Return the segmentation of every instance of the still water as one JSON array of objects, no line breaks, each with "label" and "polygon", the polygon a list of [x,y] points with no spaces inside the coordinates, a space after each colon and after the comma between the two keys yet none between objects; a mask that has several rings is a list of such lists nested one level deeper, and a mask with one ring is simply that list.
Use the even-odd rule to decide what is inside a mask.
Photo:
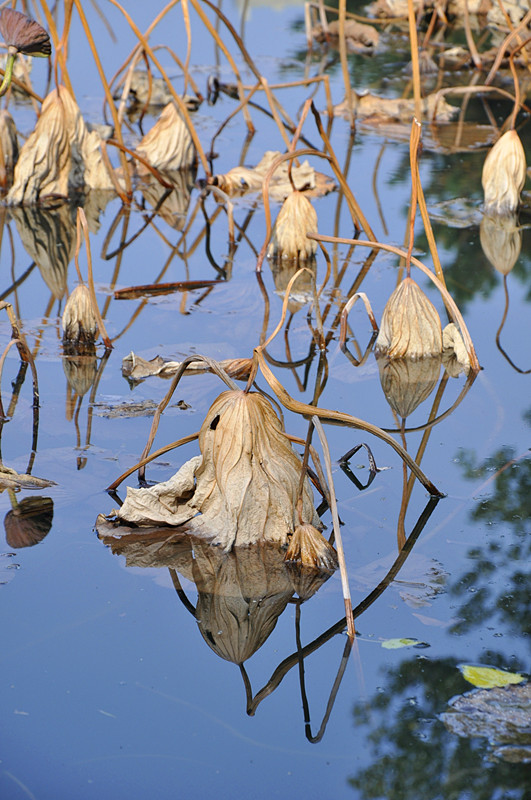
[{"label": "still water", "polygon": [[[531,299],[530,216],[521,215],[521,254],[505,278],[486,258],[480,243],[482,148],[424,150],[421,177],[449,289],[465,317],[483,370],[463,397],[464,378],[438,377],[432,393],[406,418],[404,439],[413,456],[423,444],[422,470],[447,496],[434,504],[417,482],[407,505],[405,530],[414,535],[393,579],[381,584],[397,559],[397,530],[403,495],[402,462],[385,444],[360,431],[327,426],[353,605],[359,608],[356,645],[348,652],[339,573],[302,604],[265,556],[231,563],[225,629],[212,630],[211,588],[198,594],[190,556],[170,547],[143,561],[136,550],[115,554],[94,533],[95,518],[117,506],[104,489],[141,456],[156,406],[169,383],[155,376],[133,386],[122,375],[122,359],[130,353],[178,360],[193,352],[220,359],[252,356],[268,312],[270,333],[281,316],[283,280],[264,263],[265,296],[253,272],[265,234],[264,206],[256,197],[235,200],[235,220],[246,229],[232,262],[228,260],[226,216],[218,214],[205,238],[205,218],[200,210],[183,239],[184,217],[172,227],[161,217],[148,226],[140,192],[128,213],[112,198],[91,226],[91,243],[97,294],[114,347],[107,361],[98,346],[95,383],[74,400],[64,369],[60,324],[65,291],[77,285],[72,259],[65,280],[34,267],[22,239],[47,221],[18,211],[3,221],[1,297],[12,303],[36,360],[40,392],[37,450],[31,474],[55,482],[50,488],[17,492],[14,502],[37,496],[53,500],[51,531],[35,547],[0,546],[2,645],[0,652],[0,797],[4,800],[67,800],[159,798],[405,798],[487,800],[529,797],[525,764],[495,753],[504,742],[455,735],[441,718],[453,697],[472,690],[458,667],[465,663],[526,673],[529,668],[529,514],[531,497],[529,303]],[[324,330],[332,335],[321,360],[308,324],[311,296],[303,293],[290,303],[290,326],[269,347],[271,367],[293,397],[311,403],[317,381],[328,375],[319,402],[396,431],[397,423],[383,393],[373,353],[358,367],[338,348],[338,310],[349,294],[368,253],[331,247],[333,273],[321,300]],[[410,189],[407,137],[361,125],[351,139],[346,120],[335,119],[330,139],[349,182],[379,240],[400,246],[404,240]],[[300,79],[319,70],[319,58],[307,63],[302,5],[231,7],[225,9],[269,83]],[[223,385],[212,375],[185,376],[161,422],[155,445],[160,446],[197,430]],[[241,114],[217,138],[215,170],[221,174],[240,162],[256,165],[266,149],[286,149],[275,124],[258,110],[251,111],[257,132],[248,145]],[[406,85],[407,42],[396,35],[374,57],[352,56],[352,85],[398,97]],[[35,428],[29,372],[1,432],[2,464],[26,471]],[[102,91],[78,22],[74,18],[69,67],[79,103],[87,120],[101,122]],[[119,39],[114,45],[94,10],[87,9],[108,77],[118,69],[134,42],[116,9],[104,7]],[[397,258],[380,253],[362,283],[378,320],[397,279]],[[211,73],[230,82],[230,70],[196,19],[192,72],[202,92]],[[212,287],[128,300],[115,299],[115,289],[156,281],[166,265],[163,281],[213,281],[224,266],[227,276]],[[321,234],[353,235],[346,203],[335,192],[314,201]],[[236,102],[223,95],[215,106],[202,105],[194,118],[205,147]],[[160,458],[146,470],[149,481],[164,480],[198,450],[194,442]],[[350,352],[363,354],[372,333],[360,302],[350,314]],[[179,12],[153,34],[153,43],[169,43],[184,58],[186,40]],[[366,452],[360,449],[350,460],[350,475],[337,464],[342,454],[360,442],[368,443],[381,470],[370,485]],[[3,372],[2,397],[6,409],[20,366],[15,347],[10,349]],[[252,643],[234,641],[229,627],[247,609]],[[132,1],[126,6],[142,30],[149,24],[154,9]],[[14,105],[11,110],[24,134],[35,125],[31,107]],[[286,93],[286,106],[293,118],[308,95],[304,86]],[[340,67],[329,65],[334,103],[343,100]],[[288,432],[305,437],[305,420],[285,413]],[[415,277],[443,315],[442,301],[425,277]],[[467,119],[486,123],[480,103],[471,103]],[[418,641],[396,650],[381,646],[395,637]],[[0,513],[7,516],[13,499],[5,489],[0,496]],[[2,349],[12,332],[6,316],[0,318]],[[319,148],[317,130],[309,119],[303,133]],[[492,102],[492,114],[501,122],[511,108]],[[318,255],[317,286],[325,279],[326,261]],[[519,130],[530,161],[529,124]],[[45,67],[34,65],[34,81],[44,86]],[[186,214],[198,204],[199,189],[192,189]],[[419,222],[416,249],[424,255],[426,246]],[[204,207],[211,216],[216,204],[210,196]],[[256,608],[268,603],[267,623]],[[133,127],[127,135],[134,145],[139,131]],[[330,512],[322,520],[331,531]]]}]

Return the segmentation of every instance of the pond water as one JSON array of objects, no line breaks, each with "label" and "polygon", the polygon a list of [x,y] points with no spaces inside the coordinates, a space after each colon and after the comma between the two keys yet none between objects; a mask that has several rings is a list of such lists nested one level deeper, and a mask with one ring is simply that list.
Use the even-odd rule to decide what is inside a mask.
[{"label": "pond water", "polygon": [[[40,393],[37,446],[31,474],[55,482],[50,488],[0,494],[1,517],[28,496],[53,499],[53,521],[49,533],[35,547],[0,546],[0,599],[2,603],[0,797],[6,800],[165,798],[431,798],[529,798],[526,761],[502,753],[504,741],[456,735],[442,717],[453,697],[473,690],[458,665],[482,665],[525,674],[529,669],[529,514],[531,502],[529,304],[531,300],[530,217],[521,212],[521,251],[513,269],[505,277],[489,262],[480,242],[482,148],[424,148],[419,169],[448,287],[466,320],[483,370],[464,394],[465,377],[447,378],[442,368],[430,394],[406,419],[404,434],[394,433],[414,456],[422,447],[422,470],[445,495],[437,504],[417,481],[406,503],[405,531],[411,536],[397,563],[397,534],[405,495],[401,460],[385,443],[361,431],[326,425],[358,637],[349,651],[339,571],[303,604],[277,575],[279,564],[261,555],[231,563],[232,593],[245,604],[247,580],[270,581],[266,621],[258,611],[263,598],[249,596],[249,639],[235,643],[229,630],[242,606],[221,608],[228,630],[212,630],[212,594],[198,595],[190,558],[168,546],[155,566],[127,566],[142,561],[137,552],[115,553],[96,536],[95,518],[117,506],[105,487],[138,461],[168,382],[155,376],[133,385],[122,376],[122,359],[130,353],[176,360],[195,352],[219,359],[251,357],[266,322],[270,334],[280,318],[285,275],[274,276],[266,260],[261,288],[253,271],[265,234],[265,213],[259,197],[235,199],[234,219],[246,232],[229,260],[225,212],[215,216],[208,231],[194,186],[184,218],[172,228],[161,216],[146,226],[150,207],[138,191],[130,211],[112,198],[90,226],[96,291],[114,347],[106,360],[100,345],[83,397],[74,397],[64,370],[60,323],[65,295],[77,282],[72,258],[66,275],[36,267],[26,240],[52,223],[73,236],[72,208],[42,214],[9,210],[3,219],[1,298],[12,303],[35,359]],[[328,349],[320,355],[308,322],[312,297],[305,293],[291,302],[289,322],[268,348],[271,368],[292,396],[309,404],[323,381],[319,406],[347,412],[394,432],[399,425],[383,392],[373,352],[357,367],[338,346],[340,312],[370,251],[329,245],[333,271],[320,301]],[[408,124],[400,134],[360,124],[352,138],[346,120],[337,118],[330,138],[346,178],[380,242],[404,243],[410,194]],[[320,56],[307,62],[303,5],[260,6],[224,7],[269,83],[301,79],[318,71]],[[30,371],[18,391],[19,356],[12,347],[3,366],[2,399],[8,417],[0,428],[2,464],[25,473],[35,433]],[[198,430],[213,400],[225,387],[216,376],[206,374],[184,377],[160,423],[155,448]],[[399,97],[407,83],[407,37],[383,32],[386,46],[373,56],[350,56],[353,86]],[[222,173],[241,162],[254,166],[268,149],[286,150],[277,127],[269,117],[253,108],[256,135],[248,142],[241,114],[217,138],[215,172]],[[70,45],[70,75],[86,120],[100,122],[103,92],[75,14]],[[91,5],[87,11],[108,77],[118,69],[135,41],[116,8],[104,7],[119,39],[114,44]],[[192,73],[202,92],[211,73],[228,82],[233,76],[200,23],[193,18]],[[361,283],[378,320],[399,276],[396,256],[381,252]],[[334,192],[315,201],[320,233],[350,237],[354,230],[345,200]],[[160,281],[216,281],[216,285],[133,299],[115,299],[115,289]],[[214,106],[201,105],[194,119],[205,147],[237,102],[223,94]],[[159,458],[146,469],[149,481],[163,481],[198,450],[195,442]],[[350,313],[349,351],[364,353],[372,332],[361,302]],[[170,44],[184,58],[187,43],[179,10],[153,34],[152,42]],[[368,487],[368,459],[363,447],[350,460],[350,474],[337,463],[342,455],[361,442],[369,444],[380,471]],[[308,95],[306,87],[277,92],[294,119]],[[35,115],[29,105],[10,104],[20,131],[32,131]],[[155,10],[137,0],[126,7],[142,30],[148,25]],[[328,67],[335,104],[344,98],[339,64]],[[305,438],[306,420],[285,412],[286,430]],[[511,105],[496,98],[488,107],[499,124],[510,114]],[[444,317],[440,295],[420,272],[415,277]],[[487,124],[482,100],[471,100],[466,119]],[[431,266],[419,214],[415,251]],[[323,148],[315,124],[308,118],[303,132],[313,145]],[[519,132],[530,161],[531,132],[522,115]],[[9,319],[0,317],[2,349],[12,336]],[[33,65],[34,86],[44,87],[46,66]],[[326,262],[317,255],[317,286],[325,280]],[[395,649],[381,645],[403,638],[417,641]],[[217,203],[210,195],[204,209],[213,218]],[[330,174],[325,160],[313,159],[315,168]],[[315,104],[322,110],[326,101],[320,88]],[[332,524],[329,510],[322,517],[330,533]],[[139,141],[134,125],[127,142]],[[48,250],[56,267],[60,251]]]}]

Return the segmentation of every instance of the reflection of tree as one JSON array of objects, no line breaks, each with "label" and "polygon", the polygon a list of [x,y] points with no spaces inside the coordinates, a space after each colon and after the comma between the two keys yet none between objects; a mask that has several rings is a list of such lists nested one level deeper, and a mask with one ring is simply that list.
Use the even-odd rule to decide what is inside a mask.
[{"label": "reflection of tree", "polygon": [[510,448],[503,448],[477,466],[471,453],[464,456],[465,475],[469,480],[491,475],[495,470],[494,489],[490,497],[479,501],[471,513],[471,520],[488,525],[501,535],[491,537],[480,547],[473,548],[467,553],[473,567],[454,584],[451,591],[455,596],[467,598],[459,613],[460,620],[454,627],[454,632],[463,633],[477,624],[485,624],[486,620],[498,619],[508,630],[516,633],[531,632],[531,602],[528,589],[530,576],[529,559],[531,551],[531,459],[515,460],[515,452]]},{"label": "reflection of tree", "polygon": [[[437,717],[446,707],[449,698],[470,688],[461,676],[453,659],[430,660],[420,657],[401,662],[397,669],[388,669],[383,691],[378,691],[367,704],[358,703],[353,710],[357,727],[371,726],[369,737],[374,757],[373,763],[348,780],[360,798],[385,798],[389,800],[420,798],[427,800],[457,800],[465,797],[469,800],[493,800],[497,798],[521,800],[528,796],[526,787],[528,768],[523,765],[487,761],[485,757],[488,745],[481,740],[460,738],[450,735]],[[503,658],[492,653],[488,663],[503,664]]]}]

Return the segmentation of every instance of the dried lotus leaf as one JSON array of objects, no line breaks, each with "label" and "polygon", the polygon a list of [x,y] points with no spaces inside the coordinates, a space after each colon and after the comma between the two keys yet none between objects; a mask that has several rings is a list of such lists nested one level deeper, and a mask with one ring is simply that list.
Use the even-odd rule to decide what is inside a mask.
[{"label": "dried lotus leaf", "polygon": [[[347,49],[351,52],[366,52],[375,49],[379,41],[379,33],[373,26],[363,23],[358,22],[352,19],[347,19],[344,23],[344,33],[347,45]],[[340,25],[338,20],[334,20],[328,24],[328,32],[325,32],[322,25],[318,24],[312,29],[312,35],[315,40],[320,43],[329,41],[333,48],[337,48],[340,34]]]},{"label": "dried lotus leaf", "polygon": [[[179,525],[186,523],[189,533],[207,537],[227,551],[233,546],[253,544],[262,541],[275,542],[284,545],[298,523],[297,504],[299,497],[301,462],[285,435],[280,421],[268,400],[260,394],[233,390],[222,393],[212,405],[199,432],[199,446],[202,456],[191,459],[170,480],[147,489],[128,489],[126,500],[115,514],[119,519],[144,525],[160,524]],[[306,478],[303,484],[301,515],[316,527],[320,525],[313,503],[313,493]]]},{"label": "dried lotus leaf", "polygon": [[376,343],[376,353],[385,355],[390,359],[405,357],[415,359],[440,355],[442,351],[442,335],[440,318],[436,309],[417,283],[408,276],[399,285],[392,294],[385,306]]},{"label": "dried lotus leaf", "polygon": [[480,224],[480,241],[484,254],[497,271],[505,276],[512,270],[520,255],[522,240],[522,235],[515,215],[496,215],[484,214]]},{"label": "dried lotus leaf", "polygon": [[77,105],[66,88],[62,86],[48,94],[43,103],[41,113],[34,130],[23,146],[15,169],[14,182],[7,196],[7,202],[12,205],[33,204],[51,195],[67,197],[70,191],[82,190],[86,188],[113,189],[113,185],[102,160],[99,134],[94,131],[89,133]]},{"label": "dried lotus leaf", "polygon": [[137,147],[137,152],[141,155],[154,167],[161,170],[176,170],[192,168],[196,164],[197,154],[190,133],[173,101],[166,105],[154,126],[143,138]]},{"label": "dried lotus leaf", "polygon": [[86,341],[94,341],[98,330],[98,321],[94,313],[89,290],[85,285],[81,284],[76,287],[71,293],[65,306],[62,318],[63,336],[64,339],[71,342]]},{"label": "dried lotus leaf", "polygon": [[0,185],[4,187],[12,182],[15,165],[17,161],[19,152],[16,125],[10,113],[3,108],[0,112],[0,149],[1,153],[0,164]]},{"label": "dried lotus leaf", "polygon": [[269,257],[280,259],[287,259],[303,261],[314,257],[317,247],[317,241],[307,238],[306,234],[310,232],[317,232],[317,214],[312,204],[303,193],[295,191],[286,198],[279,212],[276,222],[273,237],[268,250]]},{"label": "dried lotus leaf", "polygon": [[[281,153],[277,151],[266,151],[259,163],[253,168],[241,166],[235,167],[224,174],[213,176],[208,182],[217,186],[229,196],[242,195],[248,192],[258,192],[262,190],[264,180],[273,163],[280,157]],[[311,196],[317,196],[325,194],[335,189],[335,183],[322,174],[315,171],[307,160],[301,164],[292,166],[292,178],[297,192],[305,191]],[[293,186],[289,178],[289,162],[283,161],[272,174],[269,183],[269,195],[271,199],[281,202],[293,192]]]},{"label": "dried lotus leaf", "polygon": [[520,200],[520,194],[524,186],[526,178],[526,161],[525,152],[521,140],[515,130],[509,130],[501,136],[488,153],[484,163],[482,175],[482,184],[484,192],[484,201],[485,209],[488,214],[511,214],[517,210]]},{"label": "dried lotus leaf", "polygon": [[441,354],[437,356],[430,356],[422,359],[398,358],[389,359],[385,357],[378,358],[377,360],[382,388],[387,401],[398,416],[405,419],[431,394],[437,384],[441,365]]}]

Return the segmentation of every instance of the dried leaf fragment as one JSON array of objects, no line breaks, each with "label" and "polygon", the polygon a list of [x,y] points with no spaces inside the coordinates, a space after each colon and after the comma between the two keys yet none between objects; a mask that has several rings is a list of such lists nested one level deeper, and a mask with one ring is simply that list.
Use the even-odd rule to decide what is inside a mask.
[{"label": "dried leaf fragment", "polygon": [[488,153],[484,163],[482,175],[482,184],[484,192],[484,201],[485,209],[488,214],[510,214],[517,210],[520,199],[520,194],[524,186],[526,177],[526,161],[525,152],[521,140],[515,130],[509,130],[501,136]]},{"label": "dried leaf fragment", "polygon": [[457,377],[462,373],[468,375],[470,368],[470,359],[462,336],[459,330],[454,323],[449,323],[443,330],[443,346],[442,363],[448,373],[451,377]]},{"label": "dried leaf fragment", "polygon": [[394,291],[385,306],[376,343],[376,353],[385,355],[390,359],[405,357],[415,359],[441,355],[442,349],[442,335],[440,319],[437,310],[416,282],[407,276]]},{"label": "dried leaf fragment", "polygon": [[[273,164],[281,155],[279,151],[266,151],[259,163],[253,168],[239,166],[233,168],[224,174],[213,176],[208,182],[219,187],[223,191],[230,196],[261,191],[265,177]],[[292,166],[292,177],[295,187],[299,192],[304,191],[314,196],[328,193],[335,188],[335,183],[330,179],[315,171],[307,160],[298,166]],[[293,192],[293,187],[289,179],[288,169],[289,165],[285,160],[274,170],[269,183],[269,194],[272,199],[282,201]]]},{"label": "dried leaf fragment", "polygon": [[313,257],[317,248],[317,241],[307,238],[306,234],[310,232],[317,232],[317,214],[309,199],[301,192],[295,191],[286,197],[276,221],[273,238],[268,250],[268,256],[280,259],[286,259],[304,261]]},{"label": "dried leaf fragment", "polygon": [[[371,25],[360,23],[352,19],[346,19],[344,25],[344,32],[347,45],[347,49],[351,52],[368,52],[372,51],[377,47],[379,40],[379,32]],[[337,48],[340,34],[340,26],[338,20],[334,20],[328,24],[328,33],[324,30],[322,25],[317,25],[312,29],[312,34],[316,41],[321,43],[329,40],[333,47]]]},{"label": "dried leaf fragment", "polygon": [[460,664],[459,668],[464,678],[475,686],[481,688],[503,687],[512,684],[518,684],[523,682],[524,678],[521,674],[509,672],[492,667],[486,667],[463,664]]},{"label": "dried leaf fragment", "polygon": [[[122,374],[125,378],[135,381],[139,381],[152,376],[159,376],[163,378],[168,378],[173,376],[181,366],[182,362],[172,361],[165,361],[161,356],[157,356],[149,361],[132,352],[123,358],[122,365]],[[232,378],[242,380],[247,380],[252,364],[252,359],[241,358],[239,359],[226,359],[218,362],[219,366]],[[185,369],[184,375],[203,374],[210,371],[210,367],[202,360],[191,362]]]}]

